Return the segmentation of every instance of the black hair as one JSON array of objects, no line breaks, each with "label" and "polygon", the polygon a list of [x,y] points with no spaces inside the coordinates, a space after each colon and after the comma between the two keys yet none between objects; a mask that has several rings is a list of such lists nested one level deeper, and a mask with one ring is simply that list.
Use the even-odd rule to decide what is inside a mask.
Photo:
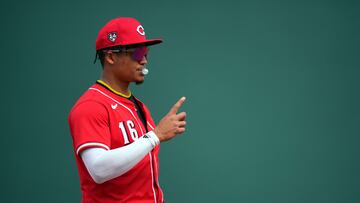
[{"label": "black hair", "polygon": [[101,51],[98,51],[97,53],[97,57],[98,57],[101,64],[102,68],[104,68],[104,62],[105,56],[105,52]]}]

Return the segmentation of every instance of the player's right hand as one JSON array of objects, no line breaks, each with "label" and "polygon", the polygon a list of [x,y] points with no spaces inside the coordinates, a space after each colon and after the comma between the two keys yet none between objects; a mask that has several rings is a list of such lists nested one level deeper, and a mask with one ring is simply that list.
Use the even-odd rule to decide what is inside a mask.
[{"label": "player's right hand", "polygon": [[179,100],[170,110],[167,115],[164,116],[154,130],[154,132],[157,136],[159,138],[160,142],[166,141],[171,139],[177,135],[182,133],[185,131],[186,121],[185,122],[186,116],[186,112],[177,113],[179,109],[184,102],[186,98],[182,96]]}]

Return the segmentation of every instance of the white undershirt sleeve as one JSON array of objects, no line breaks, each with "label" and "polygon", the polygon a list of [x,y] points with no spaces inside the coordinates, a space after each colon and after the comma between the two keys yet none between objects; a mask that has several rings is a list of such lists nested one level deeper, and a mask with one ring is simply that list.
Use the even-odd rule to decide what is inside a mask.
[{"label": "white undershirt sleeve", "polygon": [[89,173],[93,179],[96,183],[100,184],[117,177],[125,173],[142,160],[154,147],[160,143],[158,138],[152,130],[142,137],[130,144],[123,147],[118,148],[110,150],[106,150],[102,148],[92,148],[86,149],[81,153],[81,157]]}]

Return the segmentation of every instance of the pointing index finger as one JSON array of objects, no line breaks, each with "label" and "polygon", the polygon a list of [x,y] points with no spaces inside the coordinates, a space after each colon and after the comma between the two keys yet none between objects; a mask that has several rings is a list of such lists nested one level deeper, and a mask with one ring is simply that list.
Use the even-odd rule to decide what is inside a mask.
[{"label": "pointing index finger", "polygon": [[174,106],[170,109],[169,114],[176,114],[177,112],[184,102],[186,98],[187,97],[181,97]]}]

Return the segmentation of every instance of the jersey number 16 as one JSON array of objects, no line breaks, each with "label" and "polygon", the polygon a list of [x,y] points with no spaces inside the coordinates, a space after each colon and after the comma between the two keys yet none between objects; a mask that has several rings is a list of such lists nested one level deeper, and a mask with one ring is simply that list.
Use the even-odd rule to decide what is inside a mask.
[{"label": "jersey number 16", "polygon": [[[132,120],[128,120],[127,122],[126,120],[126,125],[133,141],[137,140],[138,138],[138,133],[136,129],[135,128],[134,122]],[[125,128],[125,122],[123,121],[119,123],[119,127],[121,130],[124,140],[124,144],[126,144],[130,143],[129,138],[129,137]]]}]

